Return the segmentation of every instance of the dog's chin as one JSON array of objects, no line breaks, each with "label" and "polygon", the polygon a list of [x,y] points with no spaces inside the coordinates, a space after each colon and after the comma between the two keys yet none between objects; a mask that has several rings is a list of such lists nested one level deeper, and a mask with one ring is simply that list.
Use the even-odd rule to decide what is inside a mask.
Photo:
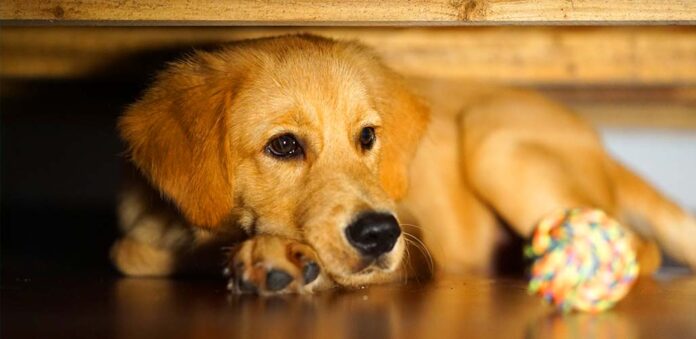
[{"label": "dog's chin", "polygon": [[330,263],[325,263],[325,267],[334,280],[341,285],[349,287],[356,287],[373,284],[385,283],[398,280],[400,274],[399,269],[403,260],[404,250],[403,240],[401,238],[391,252],[380,257],[369,261],[362,259],[356,260],[354,265],[337,265],[332,267]]}]

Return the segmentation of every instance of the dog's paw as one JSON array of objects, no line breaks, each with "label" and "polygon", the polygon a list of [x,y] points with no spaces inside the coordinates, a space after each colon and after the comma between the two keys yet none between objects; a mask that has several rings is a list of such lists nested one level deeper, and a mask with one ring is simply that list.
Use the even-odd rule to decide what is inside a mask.
[{"label": "dog's paw", "polygon": [[324,273],[315,251],[311,247],[296,241],[274,236],[262,235],[245,241],[235,248],[223,273],[229,277],[228,289],[234,293],[254,293],[262,295],[268,295],[286,293],[310,293],[331,287],[333,284]]}]

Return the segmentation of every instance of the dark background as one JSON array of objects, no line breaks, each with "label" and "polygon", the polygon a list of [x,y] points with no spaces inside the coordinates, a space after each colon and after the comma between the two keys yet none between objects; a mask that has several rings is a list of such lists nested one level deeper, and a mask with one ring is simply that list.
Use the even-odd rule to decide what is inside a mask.
[{"label": "dark background", "polygon": [[2,273],[4,282],[27,278],[34,274],[63,273],[67,271],[99,271],[109,275],[115,272],[109,263],[108,248],[118,233],[115,206],[121,174],[124,167],[123,147],[116,130],[117,117],[129,104],[135,101],[163,65],[189,51],[192,47],[128,56],[86,79],[0,79],[1,208],[0,216]]},{"label": "dark background", "polygon": [[128,82],[88,81],[21,81],[3,80],[2,86],[10,87],[12,94],[6,89],[0,99],[0,111],[2,115],[2,182],[1,240],[3,273],[19,273],[27,269],[39,269],[49,271],[61,271],[78,267],[106,268],[108,244],[116,234],[115,199],[120,175],[122,147],[114,127],[118,115],[128,102],[137,97],[138,89]]}]

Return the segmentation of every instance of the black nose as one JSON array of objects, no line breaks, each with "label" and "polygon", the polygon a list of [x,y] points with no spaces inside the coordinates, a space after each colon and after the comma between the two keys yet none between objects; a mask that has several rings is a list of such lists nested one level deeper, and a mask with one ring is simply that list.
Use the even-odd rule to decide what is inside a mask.
[{"label": "black nose", "polygon": [[377,257],[392,250],[401,232],[400,228],[397,221],[393,215],[384,213],[367,212],[362,214],[352,223],[345,230],[346,236],[351,245],[357,249],[363,256],[372,257]]}]

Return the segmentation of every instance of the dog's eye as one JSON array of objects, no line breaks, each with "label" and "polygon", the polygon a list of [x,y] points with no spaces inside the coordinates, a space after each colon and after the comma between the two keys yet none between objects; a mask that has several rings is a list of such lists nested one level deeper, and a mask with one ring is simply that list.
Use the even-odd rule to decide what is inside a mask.
[{"label": "dog's eye", "polygon": [[303,154],[303,150],[300,144],[295,137],[291,134],[283,134],[273,139],[268,143],[266,147],[266,151],[275,157],[283,159],[293,158],[301,156]]},{"label": "dog's eye", "polygon": [[375,131],[373,127],[365,127],[360,131],[359,141],[361,145],[361,147],[365,150],[370,150],[373,146],[376,138],[375,133]]}]

